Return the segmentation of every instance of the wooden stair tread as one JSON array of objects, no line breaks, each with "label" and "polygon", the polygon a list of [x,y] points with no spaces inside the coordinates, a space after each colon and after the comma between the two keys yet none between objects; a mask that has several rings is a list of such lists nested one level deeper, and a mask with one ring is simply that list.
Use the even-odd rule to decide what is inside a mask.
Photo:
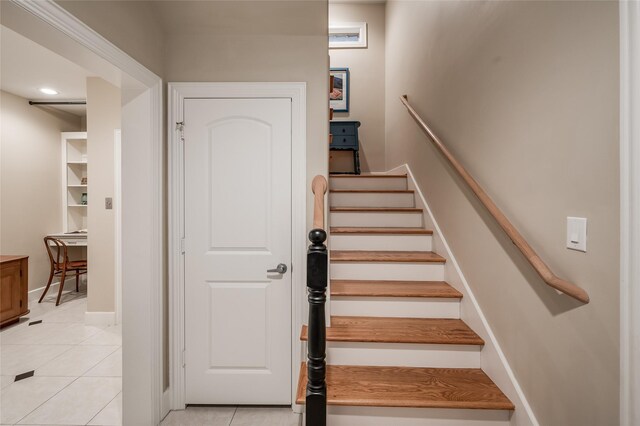
[{"label": "wooden stair tread", "polygon": [[332,189],[328,192],[333,193],[357,193],[355,194],[362,193],[389,193],[393,194],[398,193],[403,193],[412,194],[415,192],[412,190],[395,190],[373,189]]},{"label": "wooden stair tread", "polygon": [[400,262],[423,263],[444,263],[447,261],[443,257],[431,251],[370,251],[348,250],[330,250],[330,262]]},{"label": "wooden stair tread", "polygon": [[[467,368],[430,368],[327,365],[327,405],[394,407],[433,408],[514,410],[514,405],[481,369]],[[304,404],[307,380],[307,364],[302,362],[298,384],[296,404]]]},{"label": "wooden stair tread", "polygon": [[420,208],[413,208],[391,207],[331,207],[330,210],[332,212],[386,212],[409,213],[421,213],[424,211]]},{"label": "wooden stair tread", "polygon": [[[483,345],[484,341],[460,319],[367,317],[337,316],[331,316],[331,327],[326,328],[327,341],[352,342],[393,343],[433,344]],[[307,326],[302,326],[301,340],[307,340]]]},{"label": "wooden stair tread", "polygon": [[462,298],[462,294],[444,281],[388,281],[380,280],[376,281],[358,280],[334,280],[331,281],[331,296],[373,297],[408,297],[431,298]]},{"label": "wooden stair tread", "polygon": [[393,235],[397,234],[410,235],[432,235],[433,231],[428,229],[420,228],[387,227],[330,227],[330,233],[335,234],[374,234]]},{"label": "wooden stair tread", "polygon": [[330,174],[330,178],[407,178],[407,174],[362,174],[358,175],[348,174]]}]

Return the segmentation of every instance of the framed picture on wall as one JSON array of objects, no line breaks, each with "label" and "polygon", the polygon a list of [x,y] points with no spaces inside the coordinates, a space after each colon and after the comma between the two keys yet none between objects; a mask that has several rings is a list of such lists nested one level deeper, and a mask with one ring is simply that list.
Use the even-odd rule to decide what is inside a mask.
[{"label": "framed picture on wall", "polygon": [[333,86],[330,95],[330,107],[333,108],[334,112],[349,112],[349,95],[350,89],[349,72],[349,68],[330,68],[330,75],[333,76]]}]

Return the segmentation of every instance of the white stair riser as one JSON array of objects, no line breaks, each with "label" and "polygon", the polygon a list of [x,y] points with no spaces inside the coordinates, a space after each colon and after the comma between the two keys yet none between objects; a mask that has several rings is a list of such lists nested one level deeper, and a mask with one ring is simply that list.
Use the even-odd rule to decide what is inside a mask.
[{"label": "white stair riser", "polygon": [[409,208],[415,205],[413,193],[354,193],[349,192],[345,193],[330,193],[329,198],[329,204],[333,207],[405,207]]},{"label": "white stair riser", "polygon": [[331,296],[331,315],[348,316],[395,317],[404,318],[437,318],[460,319],[460,306],[459,299],[402,298],[392,297],[387,298],[379,297],[357,297]]},{"label": "white stair riser", "polygon": [[360,234],[331,234],[330,239],[330,248],[336,250],[375,250],[398,251],[432,251],[432,236],[424,234],[422,235],[382,235]]},{"label": "white stair riser", "polygon": [[341,227],[422,227],[423,218],[420,212],[411,213],[395,212],[330,212],[330,226]]},{"label": "white stair riser", "polygon": [[438,345],[416,344],[374,343],[346,342],[327,342],[328,347],[327,354],[327,363],[331,365],[354,365],[389,366],[447,368],[480,368],[480,356],[481,346],[467,345]]},{"label": "white stair riser", "polygon": [[329,183],[330,189],[340,189],[363,190],[407,190],[407,179],[402,177],[384,178],[350,177],[348,178],[330,178]]},{"label": "white stair riser", "polygon": [[406,263],[384,262],[338,262],[332,261],[330,271],[331,279],[372,280],[398,280],[421,281],[444,281],[444,264],[440,263]]},{"label": "white stair riser", "polygon": [[360,407],[338,406],[328,406],[327,419],[327,425],[334,426],[506,426],[510,425],[510,411],[502,410],[445,409],[422,408],[386,407]]}]

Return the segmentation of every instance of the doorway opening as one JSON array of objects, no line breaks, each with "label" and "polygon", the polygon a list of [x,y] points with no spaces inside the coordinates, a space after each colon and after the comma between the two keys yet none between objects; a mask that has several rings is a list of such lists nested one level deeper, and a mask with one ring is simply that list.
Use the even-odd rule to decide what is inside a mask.
[{"label": "doorway opening", "polygon": [[[66,174],[79,182],[67,180],[63,189],[61,180],[56,192],[60,195],[65,189],[67,197],[67,225],[73,224],[73,231],[88,230],[89,259],[92,251],[91,208],[101,207],[95,217],[101,212],[114,216],[113,207],[122,204],[120,229],[116,232],[115,220],[103,228],[112,244],[103,244],[111,259],[121,258],[122,309],[118,312],[115,262],[108,267],[111,274],[110,285],[101,299],[110,301],[103,307],[91,307],[92,293],[99,296],[98,286],[92,286],[91,267],[97,268],[98,262],[89,262],[89,296],[86,308],[72,306],[73,302],[64,292],[56,315],[59,320],[72,317],[81,322],[71,323],[62,331],[47,333],[42,330],[58,327],[50,317],[43,317],[41,323],[20,325],[9,331],[12,339],[35,339],[35,333],[46,339],[56,339],[60,336],[67,339],[75,351],[88,351],[83,346],[91,346],[87,330],[97,329],[95,334],[104,337],[104,331],[122,320],[122,385],[117,377],[111,377],[112,391],[124,395],[121,404],[116,397],[100,408],[104,416],[122,413],[125,424],[158,424],[168,408],[163,402],[163,393],[169,384],[163,383],[162,332],[162,219],[162,87],[161,80],[52,1],[37,2],[2,2],[2,25],[21,36],[90,73],[86,89],[91,87],[89,80],[95,78],[98,84],[119,89],[117,101],[119,125],[109,124],[104,134],[110,152],[92,154],[92,139],[98,131],[92,131],[85,142],[86,155],[81,137],[72,136],[68,151],[79,158],[65,159],[65,165],[75,169]],[[110,163],[111,173],[109,194],[100,196],[100,178],[92,180],[92,172],[99,163],[90,164],[91,157]],[[8,383],[3,376],[3,397],[9,388],[39,379],[38,367],[34,366],[34,376]],[[39,404],[24,416],[46,416],[45,407],[53,398]],[[121,154],[120,173],[116,171],[115,146],[121,128]],[[116,198],[114,173],[121,175],[122,201]],[[91,393],[73,388],[78,379],[67,385],[84,399]],[[89,416],[79,401],[74,410],[78,415]],[[113,365],[118,363],[118,348],[113,353]],[[80,208],[89,210],[84,223]],[[59,195],[55,211],[61,210],[62,201]],[[122,249],[116,250],[115,243],[120,238]],[[51,233],[63,234],[68,231],[52,229]],[[59,155],[55,162],[60,170],[62,161]],[[79,363],[67,363],[77,370]],[[87,95],[91,109],[91,89]],[[91,118],[87,118],[86,125],[91,128]],[[82,168],[85,162],[88,170],[85,175]],[[93,412],[87,422],[99,415]],[[112,336],[111,344],[121,336]],[[88,357],[79,356],[86,364]],[[86,382],[96,381],[87,377]],[[44,302],[51,296],[46,294]]]}]

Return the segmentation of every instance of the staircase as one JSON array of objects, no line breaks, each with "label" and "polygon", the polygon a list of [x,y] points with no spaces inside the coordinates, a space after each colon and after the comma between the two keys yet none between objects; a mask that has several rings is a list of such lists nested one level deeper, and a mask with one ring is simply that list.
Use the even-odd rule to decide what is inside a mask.
[{"label": "staircase", "polygon": [[[333,426],[508,425],[514,405],[480,368],[480,355],[484,342],[460,317],[460,301],[463,295],[444,281],[445,258],[432,251],[432,231],[423,228],[423,211],[416,207],[414,191],[408,190],[407,175],[339,175],[330,177],[330,233],[331,323],[327,330],[327,424]],[[304,363],[300,370],[297,404],[305,404],[306,368]],[[301,340],[307,340],[307,326],[302,326]]]}]

